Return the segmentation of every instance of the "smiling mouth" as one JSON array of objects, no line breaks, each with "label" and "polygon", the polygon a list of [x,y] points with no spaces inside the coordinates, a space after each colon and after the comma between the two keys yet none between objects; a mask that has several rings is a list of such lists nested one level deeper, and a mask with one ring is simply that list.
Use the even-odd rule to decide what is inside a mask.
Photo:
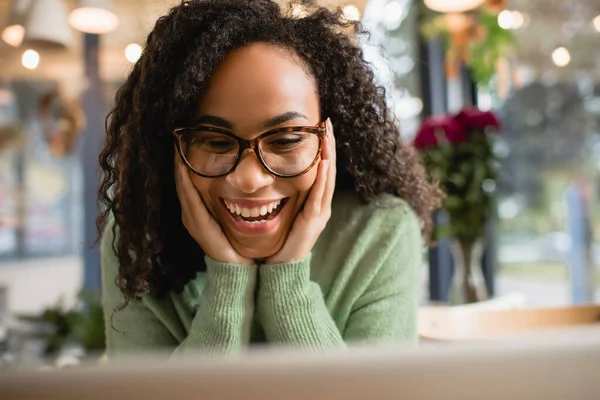
[{"label": "smiling mouth", "polygon": [[232,216],[236,220],[251,224],[263,224],[275,218],[281,211],[289,198],[285,198],[266,204],[264,204],[259,207],[243,207],[233,202],[225,201],[224,199],[220,199],[222,203]]}]

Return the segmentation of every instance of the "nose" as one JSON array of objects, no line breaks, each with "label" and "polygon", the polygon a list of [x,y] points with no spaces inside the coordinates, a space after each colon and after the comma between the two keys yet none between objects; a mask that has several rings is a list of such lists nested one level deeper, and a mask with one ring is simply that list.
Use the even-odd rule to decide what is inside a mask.
[{"label": "nose", "polygon": [[241,159],[234,171],[226,176],[226,181],[234,188],[248,194],[254,193],[265,187],[269,186],[274,182],[275,176],[266,171],[258,159],[256,155],[252,150],[248,149],[241,155]]}]

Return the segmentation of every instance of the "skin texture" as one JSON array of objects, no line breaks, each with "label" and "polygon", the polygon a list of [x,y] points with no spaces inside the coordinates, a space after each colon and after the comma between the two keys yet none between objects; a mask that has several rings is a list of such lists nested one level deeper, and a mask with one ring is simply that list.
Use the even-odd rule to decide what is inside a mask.
[{"label": "skin texture", "polygon": [[[237,136],[250,140],[264,132],[268,121],[279,116],[292,113],[298,114],[275,125],[269,126],[268,129],[291,126],[315,126],[321,121],[319,98],[314,78],[307,74],[308,69],[299,58],[288,50],[265,43],[253,43],[229,54],[215,72],[207,91],[199,103],[197,115],[199,120],[209,115],[227,121]],[[217,222],[229,241],[220,243],[221,247],[233,247],[233,252],[228,249],[227,261],[249,261],[246,259],[264,259],[277,253],[284,245],[296,217],[302,208],[317,177],[319,162],[306,173],[296,178],[282,178],[274,176],[264,169],[252,151],[246,151],[236,169],[230,174],[220,178],[206,178],[190,173],[192,182],[208,212]],[[271,200],[288,199],[279,214],[277,226],[266,233],[257,234],[240,232],[231,220],[229,211],[222,205],[222,199],[263,202]],[[200,234],[213,235],[212,231],[192,228]],[[193,196],[184,192],[179,194],[180,200],[182,195]],[[223,127],[215,122],[212,126]],[[210,256],[210,249],[204,249]]]}]

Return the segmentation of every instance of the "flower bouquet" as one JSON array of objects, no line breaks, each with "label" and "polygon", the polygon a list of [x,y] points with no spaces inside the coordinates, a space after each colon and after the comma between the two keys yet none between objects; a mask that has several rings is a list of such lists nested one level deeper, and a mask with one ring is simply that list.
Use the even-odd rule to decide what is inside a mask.
[{"label": "flower bouquet", "polygon": [[448,217],[448,224],[438,227],[436,235],[450,236],[453,240],[452,248],[455,264],[455,271],[450,295],[452,304],[478,302],[486,298],[485,288],[479,266],[484,245],[483,240],[487,221],[493,211],[493,194],[495,190],[498,173],[497,161],[493,149],[493,139],[491,135],[500,129],[499,119],[491,112],[470,107],[462,109],[458,114],[432,117],[424,121],[413,142],[420,154],[432,180],[437,182],[447,195],[442,207]]}]

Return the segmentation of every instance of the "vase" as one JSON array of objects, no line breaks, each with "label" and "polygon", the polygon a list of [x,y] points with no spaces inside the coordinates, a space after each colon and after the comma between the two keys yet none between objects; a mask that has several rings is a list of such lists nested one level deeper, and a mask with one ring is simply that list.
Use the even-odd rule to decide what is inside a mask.
[{"label": "vase", "polygon": [[487,299],[487,291],[483,274],[481,267],[481,263],[484,247],[484,242],[482,238],[475,240],[452,240],[451,249],[454,262],[454,271],[449,296],[450,303],[454,305],[473,303]]}]

